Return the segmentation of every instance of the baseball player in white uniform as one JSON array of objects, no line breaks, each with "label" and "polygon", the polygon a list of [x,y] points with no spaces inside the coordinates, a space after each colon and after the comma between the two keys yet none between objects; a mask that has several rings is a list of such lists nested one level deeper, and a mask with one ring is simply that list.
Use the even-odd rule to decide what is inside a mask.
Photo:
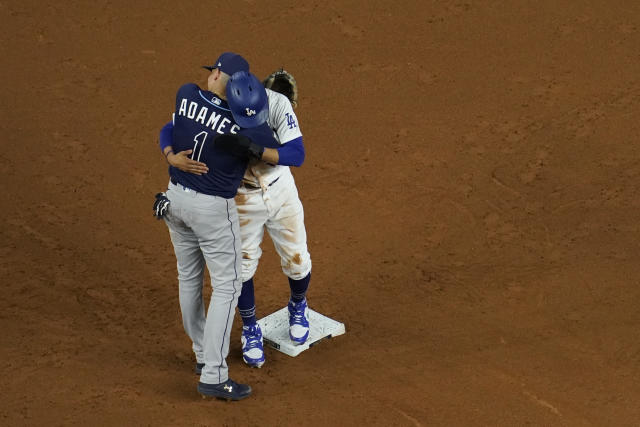
[{"label": "baseball player in white uniform", "polygon": [[[283,273],[288,277],[291,293],[288,305],[290,330],[290,339],[297,344],[305,343],[309,334],[309,326],[306,294],[309,284],[312,264],[307,245],[303,206],[299,198],[297,188],[289,166],[300,166],[304,160],[304,147],[302,143],[302,135],[293,107],[297,101],[267,88],[269,104],[269,116],[266,122],[274,131],[280,146],[277,150],[266,148],[262,160],[250,162],[237,195],[236,200],[241,228],[242,252],[242,271],[243,285],[238,304],[239,312],[243,320],[242,344],[244,361],[251,366],[261,367],[265,360],[261,332],[257,323],[253,279],[262,253],[261,246],[265,227],[280,257]],[[264,82],[268,87],[269,77]],[[277,73],[287,73],[283,70]]]}]

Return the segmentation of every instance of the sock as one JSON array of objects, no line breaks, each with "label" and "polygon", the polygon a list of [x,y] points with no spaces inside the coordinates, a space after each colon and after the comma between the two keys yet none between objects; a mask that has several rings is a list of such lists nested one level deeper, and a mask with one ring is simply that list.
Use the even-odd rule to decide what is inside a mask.
[{"label": "sock", "polygon": [[298,280],[293,280],[295,279],[288,278],[290,286],[291,292],[291,300],[297,303],[303,301],[305,298],[307,290],[309,285],[311,272],[302,279]]},{"label": "sock", "polygon": [[243,282],[241,293],[238,300],[238,309],[244,326],[252,326],[256,324],[256,316],[255,299],[253,278]]}]

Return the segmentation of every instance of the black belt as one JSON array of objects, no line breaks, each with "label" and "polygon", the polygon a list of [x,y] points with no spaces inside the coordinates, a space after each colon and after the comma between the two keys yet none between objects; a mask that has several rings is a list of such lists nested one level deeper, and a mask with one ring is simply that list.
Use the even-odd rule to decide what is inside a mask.
[{"label": "black belt", "polygon": [[256,186],[252,184],[248,183],[247,183],[243,181],[241,184],[241,186],[247,189],[254,190],[261,189],[261,187],[260,186]]},{"label": "black belt", "polygon": [[[248,183],[244,181],[242,181],[241,186],[248,189],[254,190],[261,189],[261,187],[260,186],[256,186],[250,183]],[[269,184],[268,185],[269,187],[273,185],[276,181],[278,181],[280,177],[278,177]]]}]

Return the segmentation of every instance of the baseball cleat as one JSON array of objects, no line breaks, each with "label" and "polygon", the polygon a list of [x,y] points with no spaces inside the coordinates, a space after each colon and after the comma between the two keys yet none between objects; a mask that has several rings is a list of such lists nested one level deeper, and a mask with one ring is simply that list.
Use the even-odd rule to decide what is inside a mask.
[{"label": "baseball cleat", "polygon": [[243,357],[244,362],[250,366],[259,368],[264,364],[265,360],[263,345],[263,339],[261,330],[258,324],[250,326],[243,326],[242,334],[241,338]]},{"label": "baseball cleat", "polygon": [[309,326],[307,302],[305,298],[303,301],[297,303],[291,300],[288,302],[289,320],[289,333],[291,340],[297,344],[301,344],[305,343],[309,335]]},{"label": "baseball cleat", "polygon": [[196,363],[194,370],[195,374],[200,375],[201,375],[202,371],[205,365],[205,363]]},{"label": "baseball cleat", "polygon": [[226,382],[218,384],[210,384],[199,382],[197,388],[198,392],[202,395],[203,398],[212,397],[228,400],[240,400],[248,397],[251,393],[251,387],[248,385],[236,383],[229,378]]}]

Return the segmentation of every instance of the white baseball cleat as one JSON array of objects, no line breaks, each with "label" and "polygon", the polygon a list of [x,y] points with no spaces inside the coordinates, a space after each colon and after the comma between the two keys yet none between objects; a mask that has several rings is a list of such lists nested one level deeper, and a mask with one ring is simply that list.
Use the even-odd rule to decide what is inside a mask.
[{"label": "white baseball cleat", "polygon": [[288,304],[289,318],[289,333],[291,340],[297,344],[301,344],[305,343],[309,336],[309,320],[307,303],[306,298],[302,301],[297,303],[290,300]]},{"label": "white baseball cleat", "polygon": [[263,345],[263,339],[261,330],[259,325],[257,324],[250,326],[243,326],[242,334],[241,338],[243,357],[244,362],[250,366],[259,368],[264,364],[265,360]]}]

